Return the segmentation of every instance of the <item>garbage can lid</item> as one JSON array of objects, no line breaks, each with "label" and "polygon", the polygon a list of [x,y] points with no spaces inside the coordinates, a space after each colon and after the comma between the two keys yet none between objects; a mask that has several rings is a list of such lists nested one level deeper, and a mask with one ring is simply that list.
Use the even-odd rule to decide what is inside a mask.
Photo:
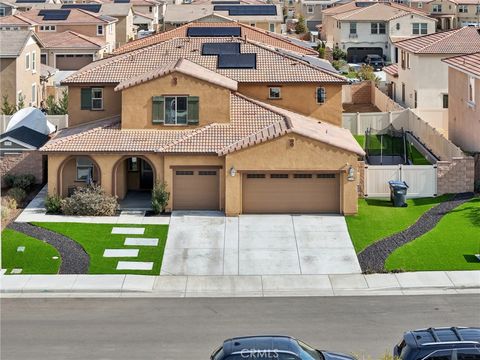
[{"label": "garbage can lid", "polygon": [[395,180],[391,180],[388,182],[391,187],[399,189],[407,189],[408,187],[408,185],[403,181]]}]

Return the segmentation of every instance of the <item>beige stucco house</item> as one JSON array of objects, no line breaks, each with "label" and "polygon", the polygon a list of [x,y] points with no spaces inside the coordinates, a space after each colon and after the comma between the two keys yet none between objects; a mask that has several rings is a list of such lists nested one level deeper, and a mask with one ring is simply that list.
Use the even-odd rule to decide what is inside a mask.
[{"label": "beige stucco house", "polygon": [[89,177],[108,192],[122,198],[131,196],[132,191],[150,190],[155,182],[164,180],[171,195],[167,210],[194,209],[223,211],[228,215],[247,213],[356,213],[359,177],[356,173],[357,159],[365,154],[349,131],[341,128],[341,87],[346,81],[339,75],[316,68],[276,50],[239,37],[183,36],[169,39],[92,63],[63,81],[69,88],[69,120],[73,126],[61,132],[41,149],[49,158],[49,192],[67,196],[74,186],[82,186]]},{"label": "beige stucco house", "polygon": [[0,30],[0,100],[6,95],[10,104],[15,105],[23,100],[24,106],[38,106],[41,100],[40,73],[40,60],[41,42],[33,31],[12,31]]}]

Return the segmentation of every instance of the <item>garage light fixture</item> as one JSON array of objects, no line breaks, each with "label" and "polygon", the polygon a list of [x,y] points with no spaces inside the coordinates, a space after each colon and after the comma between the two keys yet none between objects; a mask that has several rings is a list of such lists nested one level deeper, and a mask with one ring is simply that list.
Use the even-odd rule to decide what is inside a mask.
[{"label": "garage light fixture", "polygon": [[230,176],[235,177],[237,172],[237,170],[232,166],[229,171],[230,172]]},{"label": "garage light fixture", "polygon": [[354,168],[350,165],[348,169],[347,180],[350,181],[354,181],[355,179],[355,172]]}]

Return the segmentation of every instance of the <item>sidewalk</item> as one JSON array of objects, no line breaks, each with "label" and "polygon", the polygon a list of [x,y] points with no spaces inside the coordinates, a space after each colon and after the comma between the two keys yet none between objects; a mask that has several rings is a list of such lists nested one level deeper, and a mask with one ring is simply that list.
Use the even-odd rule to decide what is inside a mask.
[{"label": "sidewalk", "polygon": [[452,272],[420,272],[389,274],[373,274],[369,275],[355,274],[333,275],[280,275],[258,276],[152,276],[128,275],[0,275],[0,291],[3,297],[45,297],[49,296],[86,297],[120,297],[125,296],[138,297],[257,297],[328,296],[368,296],[391,295],[410,295],[480,293],[480,271],[456,271]]},{"label": "sidewalk", "polygon": [[15,222],[55,222],[88,223],[111,224],[133,224],[168,225],[170,221],[170,216],[159,216],[145,217],[143,211],[122,211],[120,215],[116,216],[77,216],[55,215],[48,215],[45,208],[44,201],[47,194],[47,184],[42,189],[17,218]]}]

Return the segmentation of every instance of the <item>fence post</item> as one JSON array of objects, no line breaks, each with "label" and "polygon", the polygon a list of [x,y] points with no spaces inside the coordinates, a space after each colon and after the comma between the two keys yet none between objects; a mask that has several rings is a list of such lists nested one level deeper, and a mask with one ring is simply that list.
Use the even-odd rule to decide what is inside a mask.
[{"label": "fence post", "polygon": [[356,114],[356,135],[360,135],[359,128],[360,130],[360,114],[358,111]]}]

